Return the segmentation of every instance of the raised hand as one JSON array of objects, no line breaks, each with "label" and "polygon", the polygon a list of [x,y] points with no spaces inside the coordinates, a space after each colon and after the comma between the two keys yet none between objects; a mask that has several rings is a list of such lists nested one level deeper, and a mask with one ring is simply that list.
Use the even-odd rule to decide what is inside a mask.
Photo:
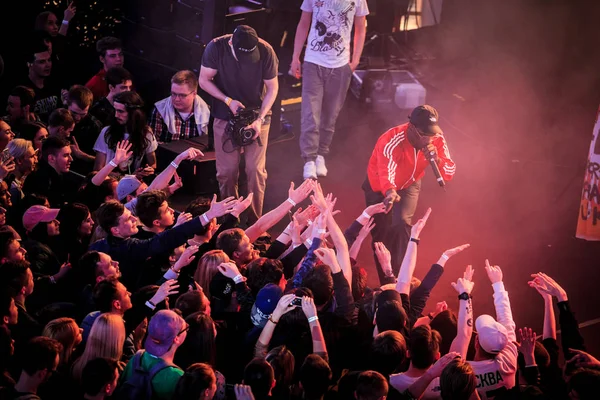
[{"label": "raised hand", "polygon": [[152,175],[154,172],[154,168],[147,165],[143,168],[138,168],[135,172],[136,177],[140,180],[143,180],[144,177]]},{"label": "raised hand", "polygon": [[295,190],[295,186],[293,182],[290,183],[290,187],[288,191],[288,196],[294,203],[298,204],[303,201],[308,197],[310,193],[313,189],[314,184],[311,179],[307,179],[297,188]]},{"label": "raised hand", "polygon": [[313,195],[310,196],[313,205],[315,205],[319,210],[322,214],[327,208],[327,203],[323,194],[323,192],[320,184],[318,183],[314,183],[313,186]]},{"label": "raised hand", "polygon": [[176,191],[182,187],[183,187],[183,183],[181,177],[175,172],[173,176],[174,180],[174,183],[168,187],[172,195],[175,191]]},{"label": "raised hand", "polygon": [[237,400],[253,400],[255,399],[252,392],[251,387],[246,385],[236,384],[234,387],[234,392]]},{"label": "raised hand", "polygon": [[11,156],[4,161],[0,161],[0,179],[5,179],[11,172],[15,170],[16,167],[14,162],[14,158]]},{"label": "raised hand", "polygon": [[290,225],[290,230],[292,242],[292,245],[296,246],[297,245],[301,245],[303,241],[301,236],[302,230],[303,227],[299,224],[296,216],[292,216],[292,221]]},{"label": "raised hand", "polygon": [[67,10],[66,8],[63,14],[63,19],[68,22],[70,22],[73,17],[75,16],[76,12],[76,8],[73,3],[73,1],[71,1],[68,5]]},{"label": "raised hand", "polygon": [[317,310],[313,298],[307,296],[303,296],[302,299],[302,309],[307,319],[308,319],[317,315]]},{"label": "raised hand", "polygon": [[305,210],[301,211],[296,214],[296,217],[298,221],[303,227],[307,225],[309,220],[312,221],[319,216],[319,211],[317,207],[312,204],[306,208]]},{"label": "raised hand", "polygon": [[197,245],[192,245],[187,247],[182,254],[173,267],[173,268],[177,273],[184,267],[190,264],[193,260],[199,248]]},{"label": "raised hand", "polygon": [[112,160],[114,163],[118,165],[126,161],[133,155],[133,151],[131,151],[132,145],[127,139],[122,141],[118,142],[115,150],[115,154]]},{"label": "raised hand", "polygon": [[497,282],[502,282],[503,278],[503,274],[502,271],[499,266],[495,266],[490,265],[488,260],[486,258],[485,263],[486,264],[485,269],[490,280],[492,284],[499,283]]},{"label": "raised hand", "polygon": [[431,213],[431,208],[428,208],[423,217],[420,219],[412,226],[411,231],[411,236],[412,238],[416,238],[418,239],[420,234],[426,223]]},{"label": "raised hand", "polygon": [[447,303],[444,301],[440,302],[439,301],[436,305],[435,311],[433,312],[434,316],[436,316],[442,312],[447,310],[448,308]]},{"label": "raised hand", "polygon": [[218,271],[226,277],[232,279],[233,279],[240,274],[239,270],[234,262],[230,261],[231,262],[227,262],[221,263],[218,267]]},{"label": "raised hand", "polygon": [[329,211],[326,211],[326,212],[319,215],[316,219],[313,224],[313,237],[319,237],[319,238],[323,239],[325,235],[324,231],[326,227],[328,214]]},{"label": "raised hand", "polygon": [[470,244],[463,244],[463,245],[452,248],[444,251],[443,254],[444,255],[448,258],[449,258],[458,254],[466,249],[470,247]]},{"label": "raised hand", "polygon": [[199,157],[203,157],[205,155],[201,151],[193,147],[191,147],[186,150],[178,155],[175,159],[174,161],[178,166],[182,161],[187,160],[192,160]]},{"label": "raised hand", "polygon": [[365,208],[363,212],[367,214],[372,217],[377,214],[386,212],[386,207],[385,205],[382,201],[381,203],[377,203],[369,206]]},{"label": "raised hand", "polygon": [[217,218],[232,212],[237,201],[233,196],[229,197],[225,199],[220,202],[217,201],[217,195],[215,194],[212,199],[209,211],[208,210],[206,214],[208,219]]},{"label": "raised hand", "polygon": [[242,196],[238,199],[234,206],[234,210],[230,213],[237,218],[238,217],[251,205],[253,198],[253,193],[249,193],[245,200],[243,196]]},{"label": "raised hand", "polygon": [[181,213],[178,217],[175,225],[173,226],[175,227],[179,226],[193,219],[191,213],[187,213],[183,212],[185,213]]},{"label": "raised hand", "polygon": [[535,349],[536,335],[531,328],[526,327],[518,330],[519,345],[518,346],[519,350],[523,355],[527,366],[535,364],[535,360],[534,353]]},{"label": "raised hand", "polygon": [[372,230],[376,225],[373,218],[372,218],[364,225],[363,225],[357,236],[357,240],[365,241],[363,240],[369,235]]},{"label": "raised hand", "polygon": [[338,263],[336,257],[335,251],[333,249],[326,247],[322,247],[314,251],[315,253],[322,262],[330,267],[332,274],[340,272],[341,268]]},{"label": "raised hand", "polygon": [[600,368],[600,361],[595,358],[590,354],[580,350],[573,349],[569,349],[570,352],[575,354],[573,358],[567,362],[574,363],[576,367],[581,368],[592,368],[596,369]]},{"label": "raised hand", "polygon": [[462,358],[458,352],[450,352],[445,355],[439,358],[430,368],[428,372],[433,377],[439,377],[446,366],[450,364],[453,360]]},{"label": "raised hand", "polygon": [[539,291],[546,293],[552,296],[557,297],[558,302],[567,301],[568,297],[566,291],[552,278],[545,273],[539,272],[539,273],[530,275],[534,278],[533,281],[533,286],[530,281],[530,286],[535,287]]},{"label": "raised hand", "polygon": [[164,282],[159,288],[154,296],[150,300],[150,302],[156,305],[163,301],[168,297],[177,293],[179,286],[177,280],[172,279]]},{"label": "raised hand", "polygon": [[391,263],[391,255],[389,251],[385,245],[381,242],[374,242],[375,254],[380,264],[384,270],[392,270]]},{"label": "raised hand", "polygon": [[277,323],[281,317],[288,312],[296,308],[296,306],[292,306],[291,303],[295,298],[295,294],[287,294],[282,296],[278,302],[277,306],[273,312],[272,317]]},{"label": "raised hand", "polygon": [[460,294],[464,293],[471,294],[474,284],[472,281],[472,276],[473,278],[474,271],[471,265],[468,265],[463,275],[463,278],[459,278],[456,283],[452,282],[451,286]]}]

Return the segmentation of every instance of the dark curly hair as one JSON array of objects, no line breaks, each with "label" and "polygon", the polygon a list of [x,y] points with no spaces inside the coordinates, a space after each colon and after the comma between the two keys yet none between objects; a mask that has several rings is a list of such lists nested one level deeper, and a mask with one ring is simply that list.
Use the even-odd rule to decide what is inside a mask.
[{"label": "dark curly hair", "polygon": [[140,158],[144,156],[145,150],[149,144],[147,137],[149,129],[145,112],[143,111],[144,103],[141,97],[136,92],[127,91],[118,94],[114,96],[114,102],[125,105],[128,113],[128,120],[126,125],[121,125],[114,119],[105,134],[105,140],[109,148],[116,149],[117,144],[124,139],[125,132],[129,134],[129,142],[132,143],[132,150],[135,158]]}]

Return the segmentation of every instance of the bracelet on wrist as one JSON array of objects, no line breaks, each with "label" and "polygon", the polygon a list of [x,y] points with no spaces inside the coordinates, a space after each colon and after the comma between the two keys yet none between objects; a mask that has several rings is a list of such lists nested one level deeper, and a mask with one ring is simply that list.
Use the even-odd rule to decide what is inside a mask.
[{"label": "bracelet on wrist", "polygon": [[231,102],[233,101],[232,98],[228,97],[227,96],[224,100],[225,104],[228,106],[230,106]]},{"label": "bracelet on wrist", "polygon": [[269,321],[275,325],[279,324],[278,323],[278,321],[276,321],[272,318],[272,314],[270,317],[269,315],[268,321]]},{"label": "bracelet on wrist", "polygon": [[178,169],[179,165],[180,164],[175,163],[175,161],[171,161],[170,165],[176,169]]},{"label": "bracelet on wrist", "polygon": [[444,253],[443,253],[440,258],[446,261],[449,259],[449,256]]},{"label": "bracelet on wrist", "polygon": [[290,203],[294,208],[297,204],[295,201],[290,198],[289,197],[286,201]]},{"label": "bracelet on wrist", "polygon": [[318,321],[318,316],[314,316],[309,318],[308,317],[308,322],[311,323],[317,321]]},{"label": "bracelet on wrist", "polygon": [[473,297],[472,296],[466,292],[462,292],[458,297],[459,300],[468,300]]},{"label": "bracelet on wrist", "polygon": [[307,247],[311,247],[313,243],[313,240],[311,239],[307,239],[306,238],[305,243],[307,246]]},{"label": "bracelet on wrist", "polygon": [[209,224],[210,220],[207,216],[206,213],[203,213],[200,217],[202,221],[204,221],[205,224]]},{"label": "bracelet on wrist", "polygon": [[318,229],[317,232],[319,234],[324,234],[328,231],[325,229]]},{"label": "bracelet on wrist", "polygon": [[233,279],[234,283],[237,284],[238,284],[244,281],[244,277],[240,274],[236,275]]},{"label": "bracelet on wrist", "polygon": [[117,165],[113,160],[110,160],[109,163],[112,167],[116,168],[118,167],[118,163]]},{"label": "bracelet on wrist", "polygon": [[411,236],[410,241],[416,243],[418,245],[420,241],[420,239],[418,238],[412,238]]},{"label": "bracelet on wrist", "polygon": [[148,300],[149,301],[146,301],[145,305],[147,306],[153,310],[157,307],[156,306],[152,301]]},{"label": "bracelet on wrist", "polygon": [[431,322],[434,318],[434,316],[432,312],[430,312],[427,316]]},{"label": "bracelet on wrist", "polygon": [[69,25],[69,21],[65,20],[63,20],[62,23],[62,25]]},{"label": "bracelet on wrist", "polygon": [[371,217],[371,214],[370,216],[367,212],[366,214],[366,211],[363,211],[361,215],[361,216],[366,218],[368,221]]}]

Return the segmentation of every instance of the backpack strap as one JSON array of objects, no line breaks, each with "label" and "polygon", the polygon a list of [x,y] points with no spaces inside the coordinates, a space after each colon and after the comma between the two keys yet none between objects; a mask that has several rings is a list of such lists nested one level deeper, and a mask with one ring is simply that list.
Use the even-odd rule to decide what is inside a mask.
[{"label": "backpack strap", "polygon": [[[168,363],[161,358],[156,356],[157,360],[155,365],[148,371],[147,393],[152,394],[154,393],[153,388],[152,382],[154,378],[158,373],[167,368],[175,366],[174,364]],[[140,358],[140,366],[141,364],[141,356]]]}]

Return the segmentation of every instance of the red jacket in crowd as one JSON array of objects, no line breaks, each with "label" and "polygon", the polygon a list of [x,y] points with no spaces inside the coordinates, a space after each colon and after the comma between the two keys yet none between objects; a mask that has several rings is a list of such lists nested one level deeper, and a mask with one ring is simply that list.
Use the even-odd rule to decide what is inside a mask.
[{"label": "red jacket in crowd", "polygon": [[[370,185],[373,191],[380,192],[384,195],[390,189],[402,190],[421,178],[429,164],[422,151],[415,149],[409,142],[407,138],[408,123],[404,123],[389,130],[379,137],[368,164],[368,177]],[[455,172],[456,167],[450,156],[446,141],[443,136],[436,136],[432,143],[437,148],[438,164],[441,174],[445,181],[451,180]]]}]

